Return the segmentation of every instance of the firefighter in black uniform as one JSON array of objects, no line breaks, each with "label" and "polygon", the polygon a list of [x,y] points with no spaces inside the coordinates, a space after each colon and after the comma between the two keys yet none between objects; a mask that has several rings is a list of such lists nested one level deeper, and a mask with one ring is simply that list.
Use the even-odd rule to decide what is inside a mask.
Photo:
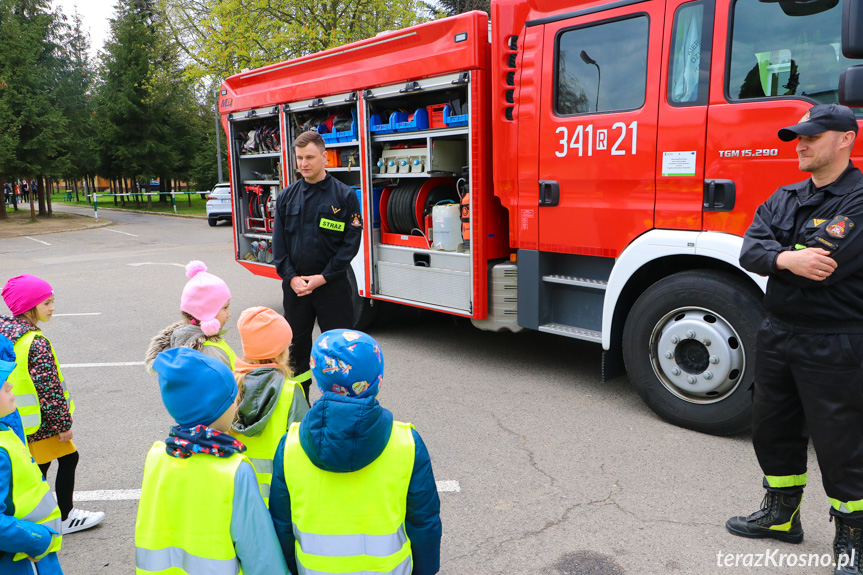
[{"label": "firefighter in black uniform", "polygon": [[743,241],[739,262],[746,270],[769,277],[764,301],[768,314],[757,334],[753,415],[753,445],[764,475],[763,484],[767,491],[761,509],[754,514],[729,518],[726,527],[732,534],[753,538],[768,537],[797,544],[804,539],[799,510],[807,477],[807,448],[811,434],[835,526],[834,552],[837,564],[834,574],[861,573],[863,558],[863,378],[863,175],[849,160],[859,126],[851,109],[834,103],[813,106],[798,124],[779,130],[779,138],[786,142],[796,139],[799,169],[812,175],[809,180],[781,187],[758,209]]},{"label": "firefighter in black uniform", "polygon": [[300,133],[294,143],[298,171],[303,176],[281,192],[277,200],[273,236],[274,263],[282,282],[285,316],[292,328],[291,366],[295,377],[302,385],[308,401],[311,376],[309,362],[312,344],[312,334],[316,317],[321,331],[352,327],[353,313],[351,288],[345,272],[359,249],[363,226],[359,202],[354,190],[325,172],[325,145],[320,135],[314,131]]}]

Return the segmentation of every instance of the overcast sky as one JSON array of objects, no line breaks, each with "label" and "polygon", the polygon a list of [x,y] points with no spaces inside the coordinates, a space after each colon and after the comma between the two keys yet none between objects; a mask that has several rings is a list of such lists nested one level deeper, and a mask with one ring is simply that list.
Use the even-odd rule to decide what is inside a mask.
[{"label": "overcast sky", "polygon": [[109,31],[108,19],[113,16],[115,0],[54,0],[54,5],[59,5],[67,16],[71,18],[77,4],[77,11],[82,17],[84,29],[89,31],[91,39],[91,53],[95,59],[96,54],[102,47],[107,38]]}]

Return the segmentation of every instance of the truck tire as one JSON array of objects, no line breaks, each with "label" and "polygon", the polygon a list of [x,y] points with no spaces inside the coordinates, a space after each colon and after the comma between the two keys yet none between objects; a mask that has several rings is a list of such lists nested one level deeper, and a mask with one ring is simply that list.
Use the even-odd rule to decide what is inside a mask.
[{"label": "truck tire", "polygon": [[738,278],[729,273],[711,270],[695,270],[677,273],[656,282],[638,298],[627,317],[623,333],[622,350],[629,378],[639,395],[656,414],[675,425],[714,435],[730,435],[740,433],[750,428],[754,374],[756,333],[765,315],[760,292],[753,286],[744,286]]},{"label": "truck tire", "polygon": [[364,330],[373,324],[376,318],[378,309],[374,304],[373,300],[360,296],[355,275],[351,267],[347,267],[347,275],[350,286],[353,306],[353,328],[359,330]]}]

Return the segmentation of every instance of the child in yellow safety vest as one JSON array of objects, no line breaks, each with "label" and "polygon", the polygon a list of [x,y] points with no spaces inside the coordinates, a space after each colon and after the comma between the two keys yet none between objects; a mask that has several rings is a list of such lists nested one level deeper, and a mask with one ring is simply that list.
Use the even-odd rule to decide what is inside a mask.
[{"label": "child in yellow safety vest", "polygon": [[76,470],[80,456],[73,440],[72,428],[75,405],[70,397],[51,342],[44,336],[37,324],[50,321],[55,309],[53,288],[45,281],[27,273],[8,279],[2,290],[2,298],[12,313],[12,317],[0,316],[0,333],[13,341],[18,367],[10,376],[29,450],[45,477],[53,460],[57,461],[55,489],[62,518],[62,531],[64,535],[96,526],[104,519],[104,512],[91,512],[74,507],[73,500]]},{"label": "child in yellow safety vest", "polygon": [[292,423],[301,421],[309,408],[301,385],[291,379],[289,364],[289,349],[292,339],[292,330],[286,319],[275,311],[265,307],[252,307],[243,311],[237,324],[242,343],[244,359],[236,359],[235,374],[240,391],[240,400],[236,418],[232,425],[231,434],[240,439],[248,448],[246,454],[254,465],[264,500],[268,505],[273,461],[279,441]]},{"label": "child in yellow safety vest", "polygon": [[137,573],[243,573],[247,575],[285,575],[287,568],[259,489],[254,469],[244,454],[245,445],[227,433],[236,414],[238,389],[232,373],[219,361],[187,348],[174,348],[160,353],[153,362],[153,369],[158,373],[161,396],[168,413],[177,422],[164,442],[156,442],[147,454],[135,530],[136,560]]},{"label": "child in yellow safety vest", "polygon": [[292,424],[276,451],[270,497],[270,512],[289,568],[293,574],[386,573],[433,575],[439,571],[441,534],[440,504],[428,451],[412,424],[399,422],[376,400],[383,377],[383,355],[376,341],[366,334],[352,330],[337,329],[324,332],[314,343],[311,356],[312,374],[323,393],[299,424]]},{"label": "child in yellow safety vest", "polygon": [[0,573],[7,575],[63,575],[56,552],[61,546],[60,523],[60,512],[49,486],[27,448],[20,415],[17,410],[11,382],[6,379],[16,367],[14,350],[11,341],[0,335]]},{"label": "child in yellow safety vest", "polygon": [[161,352],[169,348],[184,347],[194,349],[219,360],[233,370],[236,355],[223,337],[225,324],[230,317],[231,293],[226,283],[220,278],[207,272],[207,267],[202,261],[194,260],[186,264],[186,275],[190,278],[183,289],[180,308],[183,319],[168,326],[151,339],[146,355],[146,366],[150,368],[156,356]]}]

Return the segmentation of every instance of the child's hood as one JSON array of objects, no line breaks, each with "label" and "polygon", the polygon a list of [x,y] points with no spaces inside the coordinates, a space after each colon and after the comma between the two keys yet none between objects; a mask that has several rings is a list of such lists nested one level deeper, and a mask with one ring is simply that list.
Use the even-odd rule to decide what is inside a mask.
[{"label": "child's hood", "polygon": [[187,347],[201,352],[205,341],[211,340],[218,341],[220,336],[207,337],[199,326],[193,325],[183,319],[168,326],[152,338],[147,350],[145,358],[146,365],[149,370],[157,355],[163,351],[177,347]]},{"label": "child's hood", "polygon": [[0,334],[6,337],[14,343],[23,335],[30,331],[38,331],[39,329],[26,320],[8,316],[0,315]]},{"label": "child's hood", "polygon": [[348,398],[327,391],[311,408],[301,422],[299,437],[302,448],[316,466],[327,471],[338,472],[352,472],[364,468],[376,459],[384,450],[389,440],[393,423],[393,417],[391,412],[381,407],[376,398]]},{"label": "child's hood", "polygon": [[232,430],[246,436],[255,436],[260,435],[269,421],[278,403],[285,380],[284,374],[278,369],[271,367],[262,367],[248,372],[243,379],[243,397],[237,409],[237,419],[232,425]]}]

